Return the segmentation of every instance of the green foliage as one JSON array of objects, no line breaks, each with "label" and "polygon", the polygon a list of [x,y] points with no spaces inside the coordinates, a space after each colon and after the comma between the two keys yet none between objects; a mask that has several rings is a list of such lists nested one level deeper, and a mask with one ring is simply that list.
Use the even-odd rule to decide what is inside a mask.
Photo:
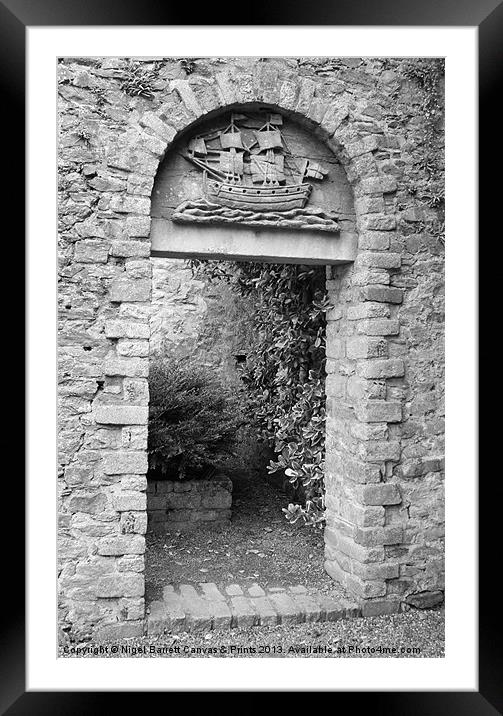
[{"label": "green foliage", "polygon": [[149,381],[150,396],[148,449],[149,457],[149,468],[167,479],[188,479],[201,476],[210,468],[220,468],[233,449],[237,432],[243,421],[237,397],[233,396],[215,373],[184,361],[167,360],[159,358],[151,363]]},{"label": "green foliage", "polygon": [[325,401],[324,385],[326,311],[329,307],[325,293],[325,268],[293,265],[248,263],[231,263],[192,261],[193,270],[213,280],[226,280],[243,295],[253,297],[255,306],[252,345],[243,372],[243,379],[247,389],[249,414],[253,416],[258,433],[275,451],[278,460],[270,462],[269,472],[282,471],[301,498],[303,504],[292,504],[283,512],[289,521],[294,522],[300,519],[309,524],[322,525],[324,509]]}]

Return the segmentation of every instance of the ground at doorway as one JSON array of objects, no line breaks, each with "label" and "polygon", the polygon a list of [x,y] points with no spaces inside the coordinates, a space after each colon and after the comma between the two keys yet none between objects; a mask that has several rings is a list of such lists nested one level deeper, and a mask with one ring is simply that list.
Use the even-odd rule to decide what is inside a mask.
[{"label": "ground at doorway", "polygon": [[192,531],[181,532],[174,529],[164,534],[147,534],[146,569],[146,604],[162,599],[163,588],[168,584],[198,584],[202,582],[213,582],[221,589],[234,582],[247,586],[257,582],[263,589],[305,584],[319,592],[337,592],[341,598],[347,598],[346,594],[324,571],[324,547],[322,530],[303,526],[300,521],[292,525],[287,522],[281,510],[288,502],[288,498],[260,478],[243,478],[239,475],[231,475],[234,484],[232,521],[225,527],[199,523]]},{"label": "ground at doorway", "polygon": [[301,585],[286,587],[272,587],[266,590],[256,583],[249,586],[231,584],[220,590],[214,583],[201,583],[197,585],[167,585],[163,590],[163,598],[150,603],[147,609],[147,635],[151,635],[189,631],[205,631],[254,626],[275,626],[279,624],[293,624],[305,622],[322,622],[360,616],[361,610],[357,603],[340,598],[339,593],[318,592]]},{"label": "ground at doorway", "polygon": [[[443,607],[432,610],[412,610],[402,613],[376,617],[346,619],[322,623],[308,623],[259,628],[255,627],[197,633],[186,633],[121,640],[119,650],[109,650],[101,654],[102,658],[160,657],[231,658],[438,658],[444,657],[445,616]],[[93,651],[81,652],[81,656],[93,658]],[[64,652],[61,646],[60,656],[73,656],[77,653]]]}]

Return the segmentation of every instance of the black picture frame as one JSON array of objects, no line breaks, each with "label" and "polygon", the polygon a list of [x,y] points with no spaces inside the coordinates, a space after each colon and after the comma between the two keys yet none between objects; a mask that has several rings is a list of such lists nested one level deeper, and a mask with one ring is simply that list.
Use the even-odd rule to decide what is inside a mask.
[{"label": "black picture frame", "polygon": [[[232,17],[233,23],[250,25],[477,26],[479,34],[479,149],[481,189],[479,195],[479,235],[496,241],[496,226],[492,226],[494,211],[500,205],[498,178],[492,179],[492,168],[501,166],[501,144],[496,140],[500,133],[501,115],[495,109],[501,96],[501,71],[503,55],[503,5],[496,0],[382,0],[371,4],[366,0],[348,0],[302,3],[298,0],[280,0],[273,4],[258,0],[244,18],[236,17],[236,5],[223,1],[217,7],[197,8],[198,25],[221,25],[221,18]],[[0,0],[0,67],[3,104],[2,120],[4,124],[4,198],[8,196],[8,214],[16,210],[16,242],[8,241],[18,266],[23,265],[23,220],[25,209],[23,200],[25,131],[22,119],[25,114],[25,39],[27,27],[39,26],[156,25],[189,25],[196,5],[175,7],[170,3],[161,4],[155,0]],[[498,591],[494,581],[500,559],[500,551],[490,549],[500,541],[496,533],[501,511],[501,478],[496,469],[481,471],[479,490],[480,519],[479,668],[479,692],[364,692],[338,693],[334,708],[369,708],[373,716],[380,714],[405,716],[446,714],[488,716],[503,712],[501,642],[498,638]],[[20,523],[23,504],[23,488],[18,461],[15,474],[4,480],[4,504],[18,507],[10,548],[3,551],[3,572],[10,575],[8,585],[11,596],[2,612],[3,619],[0,658],[0,712],[13,716],[24,714],[96,714],[108,712],[116,703],[117,693],[75,692],[25,692],[25,617],[22,586],[24,582],[24,538]],[[23,295],[18,286],[16,290],[16,308],[12,310],[12,329],[18,327],[18,346],[23,344],[23,333],[19,331]],[[142,693],[127,694],[129,712],[145,705]],[[480,454],[484,454],[483,446],[498,445],[497,436],[487,429],[481,437]],[[490,301],[489,288],[479,294],[480,306]],[[13,390],[13,401],[22,405],[18,384]],[[258,694],[251,694],[247,705],[253,707]],[[10,160],[5,159],[6,150],[13,152]],[[479,358],[482,365],[485,355],[482,351]]]}]

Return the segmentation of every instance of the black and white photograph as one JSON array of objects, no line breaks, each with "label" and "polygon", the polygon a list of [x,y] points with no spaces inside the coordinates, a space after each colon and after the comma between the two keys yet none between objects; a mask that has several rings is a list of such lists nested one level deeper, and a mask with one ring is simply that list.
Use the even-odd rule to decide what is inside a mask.
[{"label": "black and white photograph", "polygon": [[62,656],[233,657],[443,658],[444,649],[444,58],[333,57],[63,57],[58,60],[59,382],[58,433],[59,487],[58,525],[59,646]]},{"label": "black and white photograph", "polygon": [[[395,5],[395,0],[327,13],[278,5],[245,24],[205,24],[209,9],[203,7],[198,26],[184,24],[185,13],[128,1],[83,4],[0,0],[0,53],[11,160],[6,160],[12,216],[22,178],[22,111],[26,111],[26,371],[25,600],[22,604],[22,542],[6,552],[5,572],[15,590],[0,661],[0,714],[108,714],[109,696],[138,692],[336,692],[381,716],[495,716],[499,707],[496,624],[485,590],[491,570],[477,563],[496,543],[487,533],[498,524],[496,488],[488,495],[478,477],[477,390],[478,223],[498,185],[478,191],[478,142],[490,144],[497,114],[488,111],[499,50],[490,8]],[[17,489],[3,500],[21,535],[23,494]],[[496,166],[499,147],[493,144],[480,155]]]}]

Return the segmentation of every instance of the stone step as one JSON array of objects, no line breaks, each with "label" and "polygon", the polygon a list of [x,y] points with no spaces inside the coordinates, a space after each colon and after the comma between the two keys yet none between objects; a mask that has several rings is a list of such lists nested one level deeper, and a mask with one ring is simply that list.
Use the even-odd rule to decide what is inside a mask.
[{"label": "stone step", "polygon": [[283,587],[263,588],[257,584],[242,586],[233,583],[220,590],[215,583],[168,585],[163,589],[163,598],[148,605],[147,616],[147,635],[183,632],[204,632],[213,629],[243,628],[307,622],[321,622],[360,616],[361,610],[357,604],[341,598],[339,594],[318,593],[301,585]]}]

